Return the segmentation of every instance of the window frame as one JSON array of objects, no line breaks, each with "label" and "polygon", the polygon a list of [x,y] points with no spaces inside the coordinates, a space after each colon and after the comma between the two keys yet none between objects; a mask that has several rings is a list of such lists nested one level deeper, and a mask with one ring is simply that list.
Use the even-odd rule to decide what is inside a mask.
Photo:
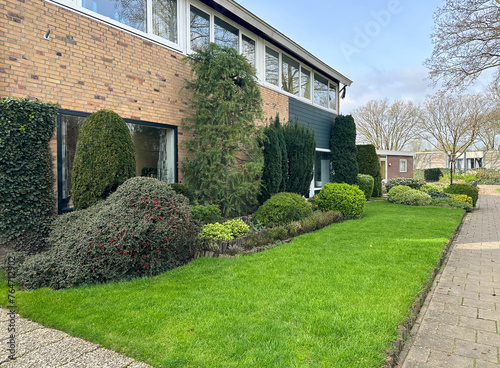
[{"label": "window frame", "polygon": [[[406,173],[408,172],[407,159],[400,159],[400,164],[399,169],[400,173]],[[403,167],[404,165],[404,169],[403,171]]]},{"label": "window frame", "polygon": [[[57,177],[57,206],[59,214],[65,213],[73,211],[73,207],[64,207],[63,190],[63,177],[62,173],[63,169],[63,157],[62,126],[62,116],[66,115],[86,118],[91,115],[91,113],[73,110],[63,109],[59,109],[56,117],[57,127],[56,125],[57,139],[56,169]],[[127,123],[152,127],[168,129],[172,130],[174,135],[174,145],[173,149],[174,153],[174,182],[178,183],[179,178],[178,161],[178,127],[174,125],[158,123],[147,121],[124,118],[123,120]]]}]

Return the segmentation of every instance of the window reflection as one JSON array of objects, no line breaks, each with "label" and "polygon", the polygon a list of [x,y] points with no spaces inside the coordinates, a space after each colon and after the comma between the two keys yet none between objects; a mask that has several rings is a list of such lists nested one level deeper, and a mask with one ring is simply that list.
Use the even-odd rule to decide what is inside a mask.
[{"label": "window reflection", "polygon": [[265,81],[274,85],[278,86],[279,76],[279,53],[267,47],[266,46],[265,65]]},{"label": "window reflection", "polygon": [[239,30],[235,27],[216,17],[215,16],[214,25],[214,42],[220,46],[231,47],[238,50],[239,38]]},{"label": "window reflection", "polygon": [[329,97],[328,84],[328,80],[325,78],[315,73],[314,78],[314,103],[324,107],[328,107],[329,103],[328,99]]},{"label": "window reflection", "polygon": [[283,54],[282,57],[282,89],[286,91],[295,95],[299,95],[299,64],[298,62]]},{"label": "window reflection", "polygon": [[82,0],[82,6],[97,13],[141,31],[146,32],[146,0]]},{"label": "window reflection", "polygon": [[242,37],[242,53],[247,59],[254,68],[257,65],[255,64],[256,58],[256,48],[255,41],[244,35]]},{"label": "window reflection", "polygon": [[177,0],[153,0],[152,4],[153,16],[152,20],[153,22],[153,33],[158,36],[162,37],[172,42],[177,43]]},{"label": "window reflection", "polygon": [[192,6],[191,5],[190,22],[190,44],[192,50],[202,49],[208,46],[210,39],[210,16],[206,13]]}]

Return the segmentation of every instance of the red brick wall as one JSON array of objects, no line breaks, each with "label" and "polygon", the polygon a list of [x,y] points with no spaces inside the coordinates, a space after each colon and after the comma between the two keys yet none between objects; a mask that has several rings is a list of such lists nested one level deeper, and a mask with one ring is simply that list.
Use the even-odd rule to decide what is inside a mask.
[{"label": "red brick wall", "polygon": [[[387,171],[388,177],[387,175],[388,180],[395,178],[413,178],[413,156],[393,156],[387,155]],[[407,172],[400,172],[400,160],[403,159],[407,161]]]}]

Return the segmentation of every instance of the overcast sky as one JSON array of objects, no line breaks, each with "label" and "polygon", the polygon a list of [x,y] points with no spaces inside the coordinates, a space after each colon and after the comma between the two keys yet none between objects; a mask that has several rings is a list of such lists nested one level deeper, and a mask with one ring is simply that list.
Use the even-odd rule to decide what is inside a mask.
[{"label": "overcast sky", "polygon": [[[353,81],[345,99],[341,101],[341,113],[346,114],[370,100],[388,98],[392,100],[404,98],[419,103],[428,94],[434,93],[427,79],[427,70],[423,65],[424,61],[431,56],[433,45],[430,38],[433,28],[433,15],[436,9],[444,4],[444,0],[358,0],[354,1],[336,0],[311,0],[307,1],[287,0],[238,0],[239,3],[323,61]],[[485,83],[479,83],[475,88],[480,90],[484,88]]]}]

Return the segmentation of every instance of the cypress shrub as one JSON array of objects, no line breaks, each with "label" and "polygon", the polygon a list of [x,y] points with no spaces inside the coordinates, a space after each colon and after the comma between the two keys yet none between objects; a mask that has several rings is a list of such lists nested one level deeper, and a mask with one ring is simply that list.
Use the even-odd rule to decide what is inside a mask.
[{"label": "cypress shrub", "polygon": [[367,201],[371,198],[373,192],[374,182],[374,178],[369,175],[362,174],[358,174],[357,179],[357,186],[358,186],[360,190],[362,190],[365,196]]},{"label": "cypress shrub", "polygon": [[282,161],[280,144],[277,132],[272,128],[269,127],[264,130],[264,136],[262,144],[264,156],[264,164],[261,184],[262,182],[261,192],[259,196],[259,202],[263,203],[273,195],[279,192],[282,181]]},{"label": "cypress shrub", "polygon": [[372,195],[374,197],[382,197],[382,182],[380,166],[377,153],[374,145],[357,145],[357,161],[360,174],[364,174],[372,176],[374,179],[374,187]]},{"label": "cypress shrub", "polygon": [[103,109],[90,115],[85,121],[78,137],[73,166],[71,196],[74,209],[84,209],[107,197],[128,179],[135,176],[136,172],[134,147],[130,132],[124,120],[117,114],[112,111]]},{"label": "cypress shrub", "polygon": [[310,203],[308,203],[306,199],[295,193],[279,193],[274,195],[261,206],[256,212],[253,219],[260,221],[265,227],[272,227],[286,224],[291,222],[300,220],[312,214],[312,207]]},{"label": "cypress shrub", "polygon": [[362,216],[366,199],[364,193],[358,188],[345,183],[327,183],[316,196],[315,205],[322,211],[339,211],[345,219],[358,219]]},{"label": "cypress shrub", "polygon": [[7,97],[0,99],[0,244],[12,246],[15,250],[33,252],[43,249],[45,245],[44,239],[48,234],[49,226],[55,211],[56,203],[53,188],[54,184],[53,161],[49,143],[54,133],[57,110],[57,105],[50,103],[44,103],[27,99],[19,99]]},{"label": "cypress shrub", "polygon": [[284,135],[284,128],[281,124],[279,118],[279,114],[277,114],[271,126],[275,131],[277,135],[279,147],[281,152],[281,167],[282,173],[280,186],[278,192],[285,192],[287,183],[288,173],[288,159],[286,143]]},{"label": "cypress shrub", "polygon": [[353,118],[350,114],[346,116],[340,115],[336,117],[334,126],[331,133],[331,151],[333,175],[333,182],[340,183],[346,183],[352,185],[357,184],[357,176],[359,171],[356,157],[357,153],[355,141],[356,141],[356,126]]},{"label": "cypress shrub", "polygon": [[439,168],[431,168],[429,169],[425,169],[424,172],[424,180],[430,182],[435,182],[439,181],[439,179],[443,174],[442,170]]},{"label": "cypress shrub", "polygon": [[315,152],[316,144],[314,136],[314,131],[308,127],[301,125],[296,121],[290,122],[284,127],[284,135],[288,159],[288,176],[286,186],[286,191],[292,193],[296,193],[303,196],[308,196],[310,185],[313,178],[313,172],[316,150]]}]

